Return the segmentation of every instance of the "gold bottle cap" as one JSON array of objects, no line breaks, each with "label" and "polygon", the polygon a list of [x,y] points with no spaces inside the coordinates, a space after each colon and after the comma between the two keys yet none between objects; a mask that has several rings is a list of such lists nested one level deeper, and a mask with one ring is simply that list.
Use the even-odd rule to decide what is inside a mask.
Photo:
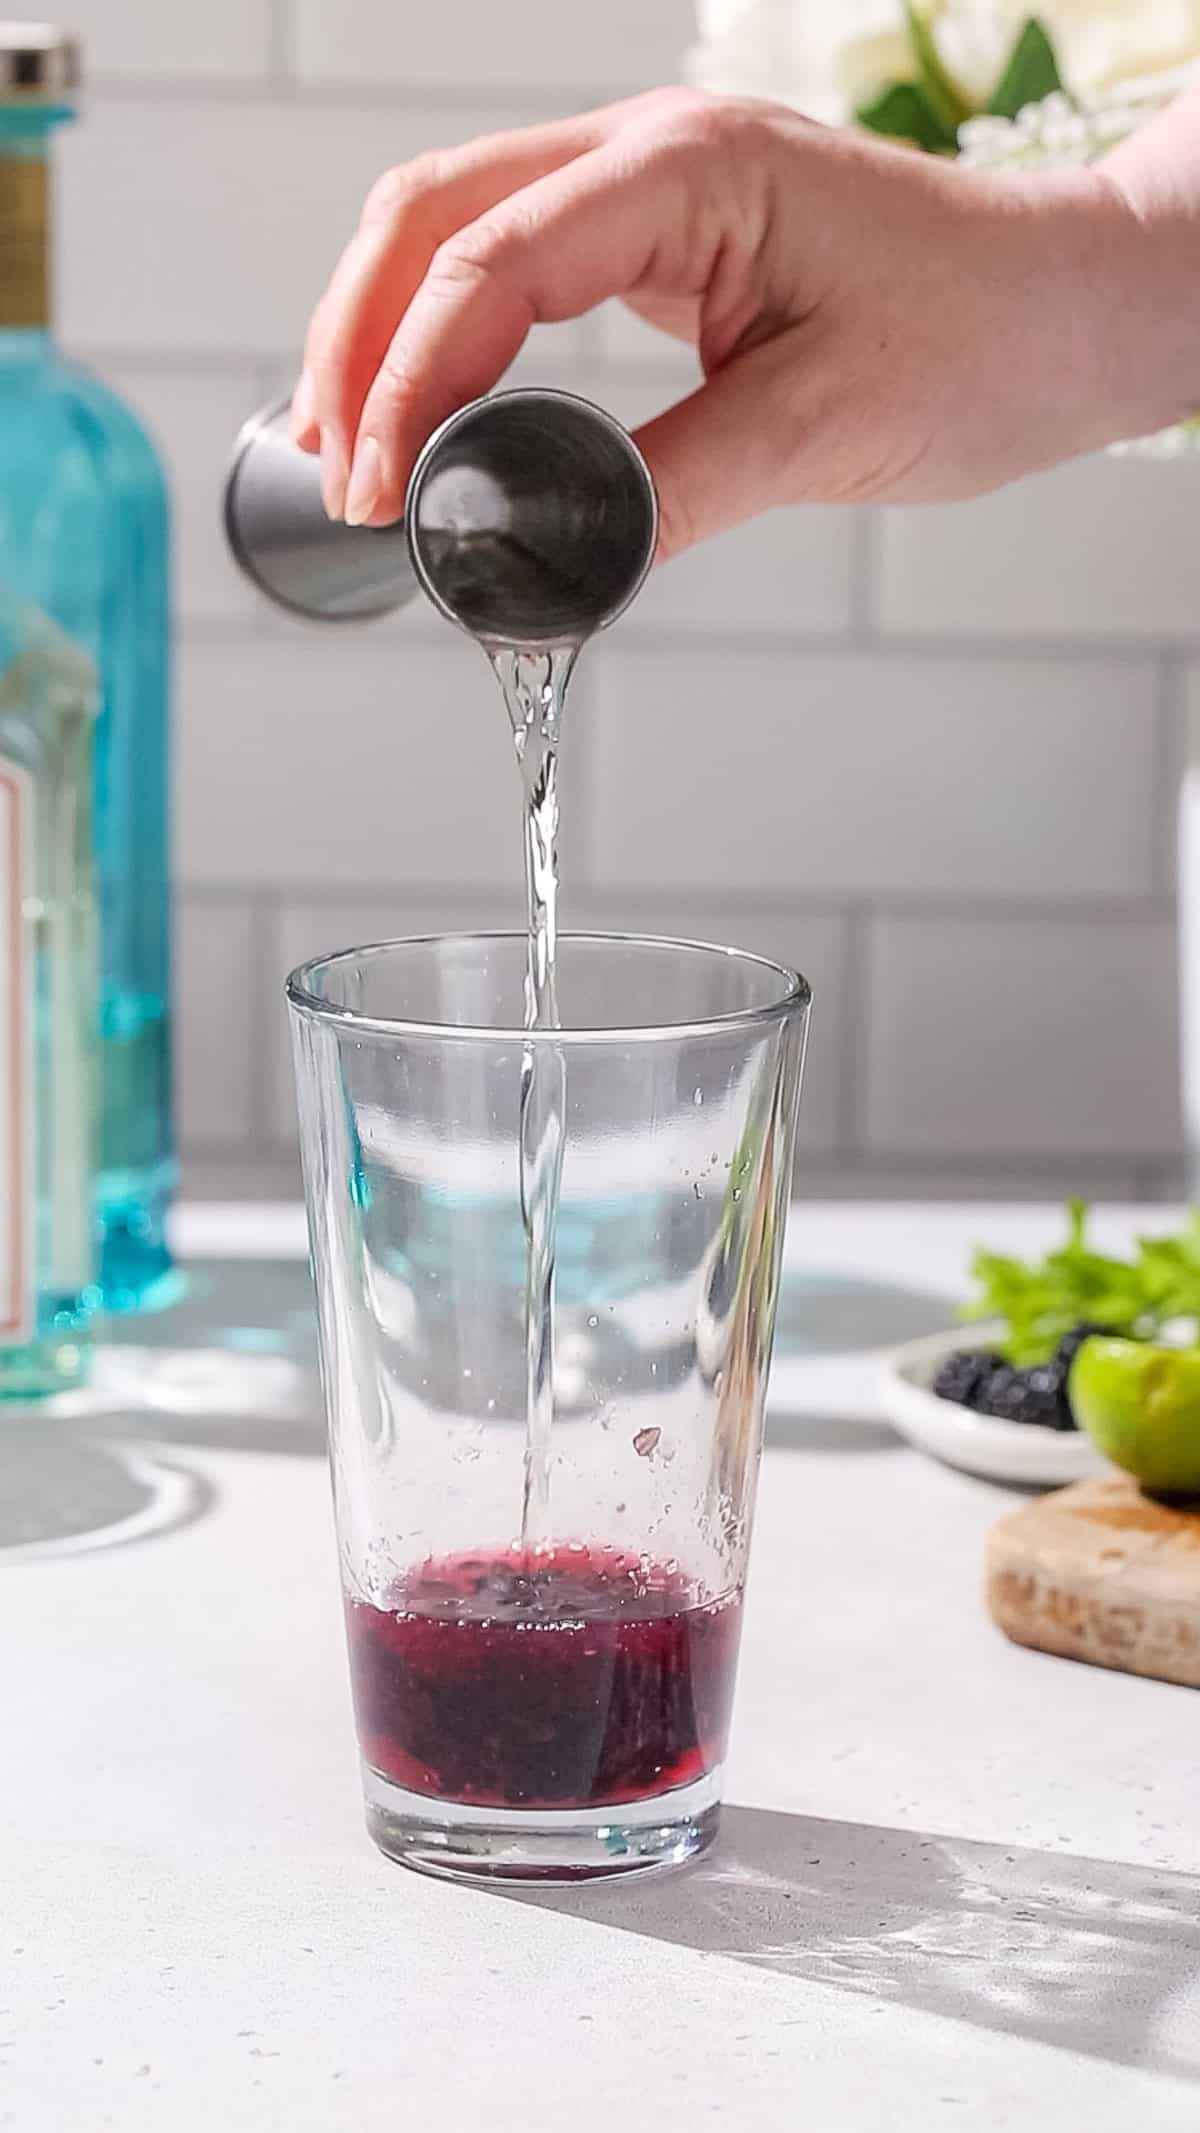
[{"label": "gold bottle cap", "polygon": [[80,40],[51,22],[0,20],[0,98],[51,102],[78,89],[81,76]]}]

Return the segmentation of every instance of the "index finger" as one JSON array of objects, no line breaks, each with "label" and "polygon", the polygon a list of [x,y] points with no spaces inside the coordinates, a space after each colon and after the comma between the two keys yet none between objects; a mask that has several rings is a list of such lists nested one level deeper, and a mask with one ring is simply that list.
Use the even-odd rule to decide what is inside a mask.
[{"label": "index finger", "polygon": [[438,245],[498,202],[593,147],[614,121],[602,111],[515,132],[478,138],[456,148],[431,153],[386,172],[367,196],[358,228],[338,262],[328,287],[314,312],[306,342],[303,368],[313,381],[313,420],[322,432],[330,431],[348,448],[353,438],[369,387],[383,359],[396,324],[419,287]]},{"label": "index finger", "polygon": [[695,215],[686,157],[651,152],[650,141],[623,133],[514,194],[439,246],[398,327],[361,411],[346,516],[379,526],[400,516],[411,465],[429,434],[458,407],[492,389],[519,351],[532,325],[580,315],[610,297],[635,291],[652,277],[655,288],[691,296],[703,291],[711,262],[695,235],[705,218]]}]

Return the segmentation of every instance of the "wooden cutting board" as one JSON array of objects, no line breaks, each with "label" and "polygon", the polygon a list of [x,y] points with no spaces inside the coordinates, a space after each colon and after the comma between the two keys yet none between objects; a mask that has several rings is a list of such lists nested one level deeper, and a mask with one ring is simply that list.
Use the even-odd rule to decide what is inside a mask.
[{"label": "wooden cutting board", "polygon": [[1093,1664],[1200,1688],[1200,1499],[1183,1508],[1169,1508],[1145,1497],[1131,1477],[1115,1474],[1070,1485],[1010,1513],[990,1531],[986,1553],[986,1600],[994,1620],[1009,1637],[1020,1644]]}]

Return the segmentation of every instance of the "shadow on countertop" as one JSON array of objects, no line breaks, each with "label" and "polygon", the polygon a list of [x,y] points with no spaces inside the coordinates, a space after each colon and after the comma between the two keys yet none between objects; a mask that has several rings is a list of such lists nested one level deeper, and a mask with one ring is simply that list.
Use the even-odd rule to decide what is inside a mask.
[{"label": "shadow on countertop", "polygon": [[765,1970],[1111,2062],[1200,2082],[1200,1879],[1182,1873],[983,1842],[729,1806],[715,1850],[686,1870],[657,1880],[596,1885],[585,1891],[505,1892],[506,1897]]},{"label": "shadow on countertop", "polygon": [[778,1357],[817,1356],[888,1348],[944,1331],[955,1322],[956,1303],[944,1294],[862,1278],[803,1271],[785,1272],[779,1296],[775,1350]]},{"label": "shadow on countertop", "polygon": [[265,1452],[288,1456],[324,1456],[325,1435],[315,1363],[315,1324],[307,1266],[303,1262],[193,1264],[183,1294],[160,1312],[112,1322],[97,1350],[93,1383],[80,1394],[0,1409],[0,1563],[73,1555],[167,1534],[206,1516],[217,1498],[213,1485],[185,1457],[187,1450]]},{"label": "shadow on countertop", "polygon": [[[172,1532],[207,1514],[216,1499],[213,1487],[183,1456],[188,1449],[323,1457],[325,1448],[310,1275],[305,1262],[194,1262],[182,1292],[165,1310],[111,1323],[97,1350],[95,1381],[85,1394],[0,1413],[0,1563],[119,1545]],[[946,1325],[951,1309],[945,1299],[898,1287],[807,1273],[786,1279],[780,1303],[778,1353],[820,1356],[885,1345]],[[778,1447],[852,1454],[895,1451],[899,1441],[887,1426],[871,1418],[847,1420],[818,1411],[794,1416],[782,1405],[768,1415],[768,1442]]]}]

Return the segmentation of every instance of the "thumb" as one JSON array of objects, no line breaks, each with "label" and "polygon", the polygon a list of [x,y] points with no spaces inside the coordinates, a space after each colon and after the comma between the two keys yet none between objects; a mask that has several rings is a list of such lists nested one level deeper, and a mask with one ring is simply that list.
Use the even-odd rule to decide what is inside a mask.
[{"label": "thumb", "polygon": [[658,489],[660,512],[659,560],[668,560],[697,542],[728,529],[769,508],[793,501],[795,442],[804,425],[799,403],[804,397],[798,350],[788,332],[730,361],[697,390],[664,411],[634,433]]}]

